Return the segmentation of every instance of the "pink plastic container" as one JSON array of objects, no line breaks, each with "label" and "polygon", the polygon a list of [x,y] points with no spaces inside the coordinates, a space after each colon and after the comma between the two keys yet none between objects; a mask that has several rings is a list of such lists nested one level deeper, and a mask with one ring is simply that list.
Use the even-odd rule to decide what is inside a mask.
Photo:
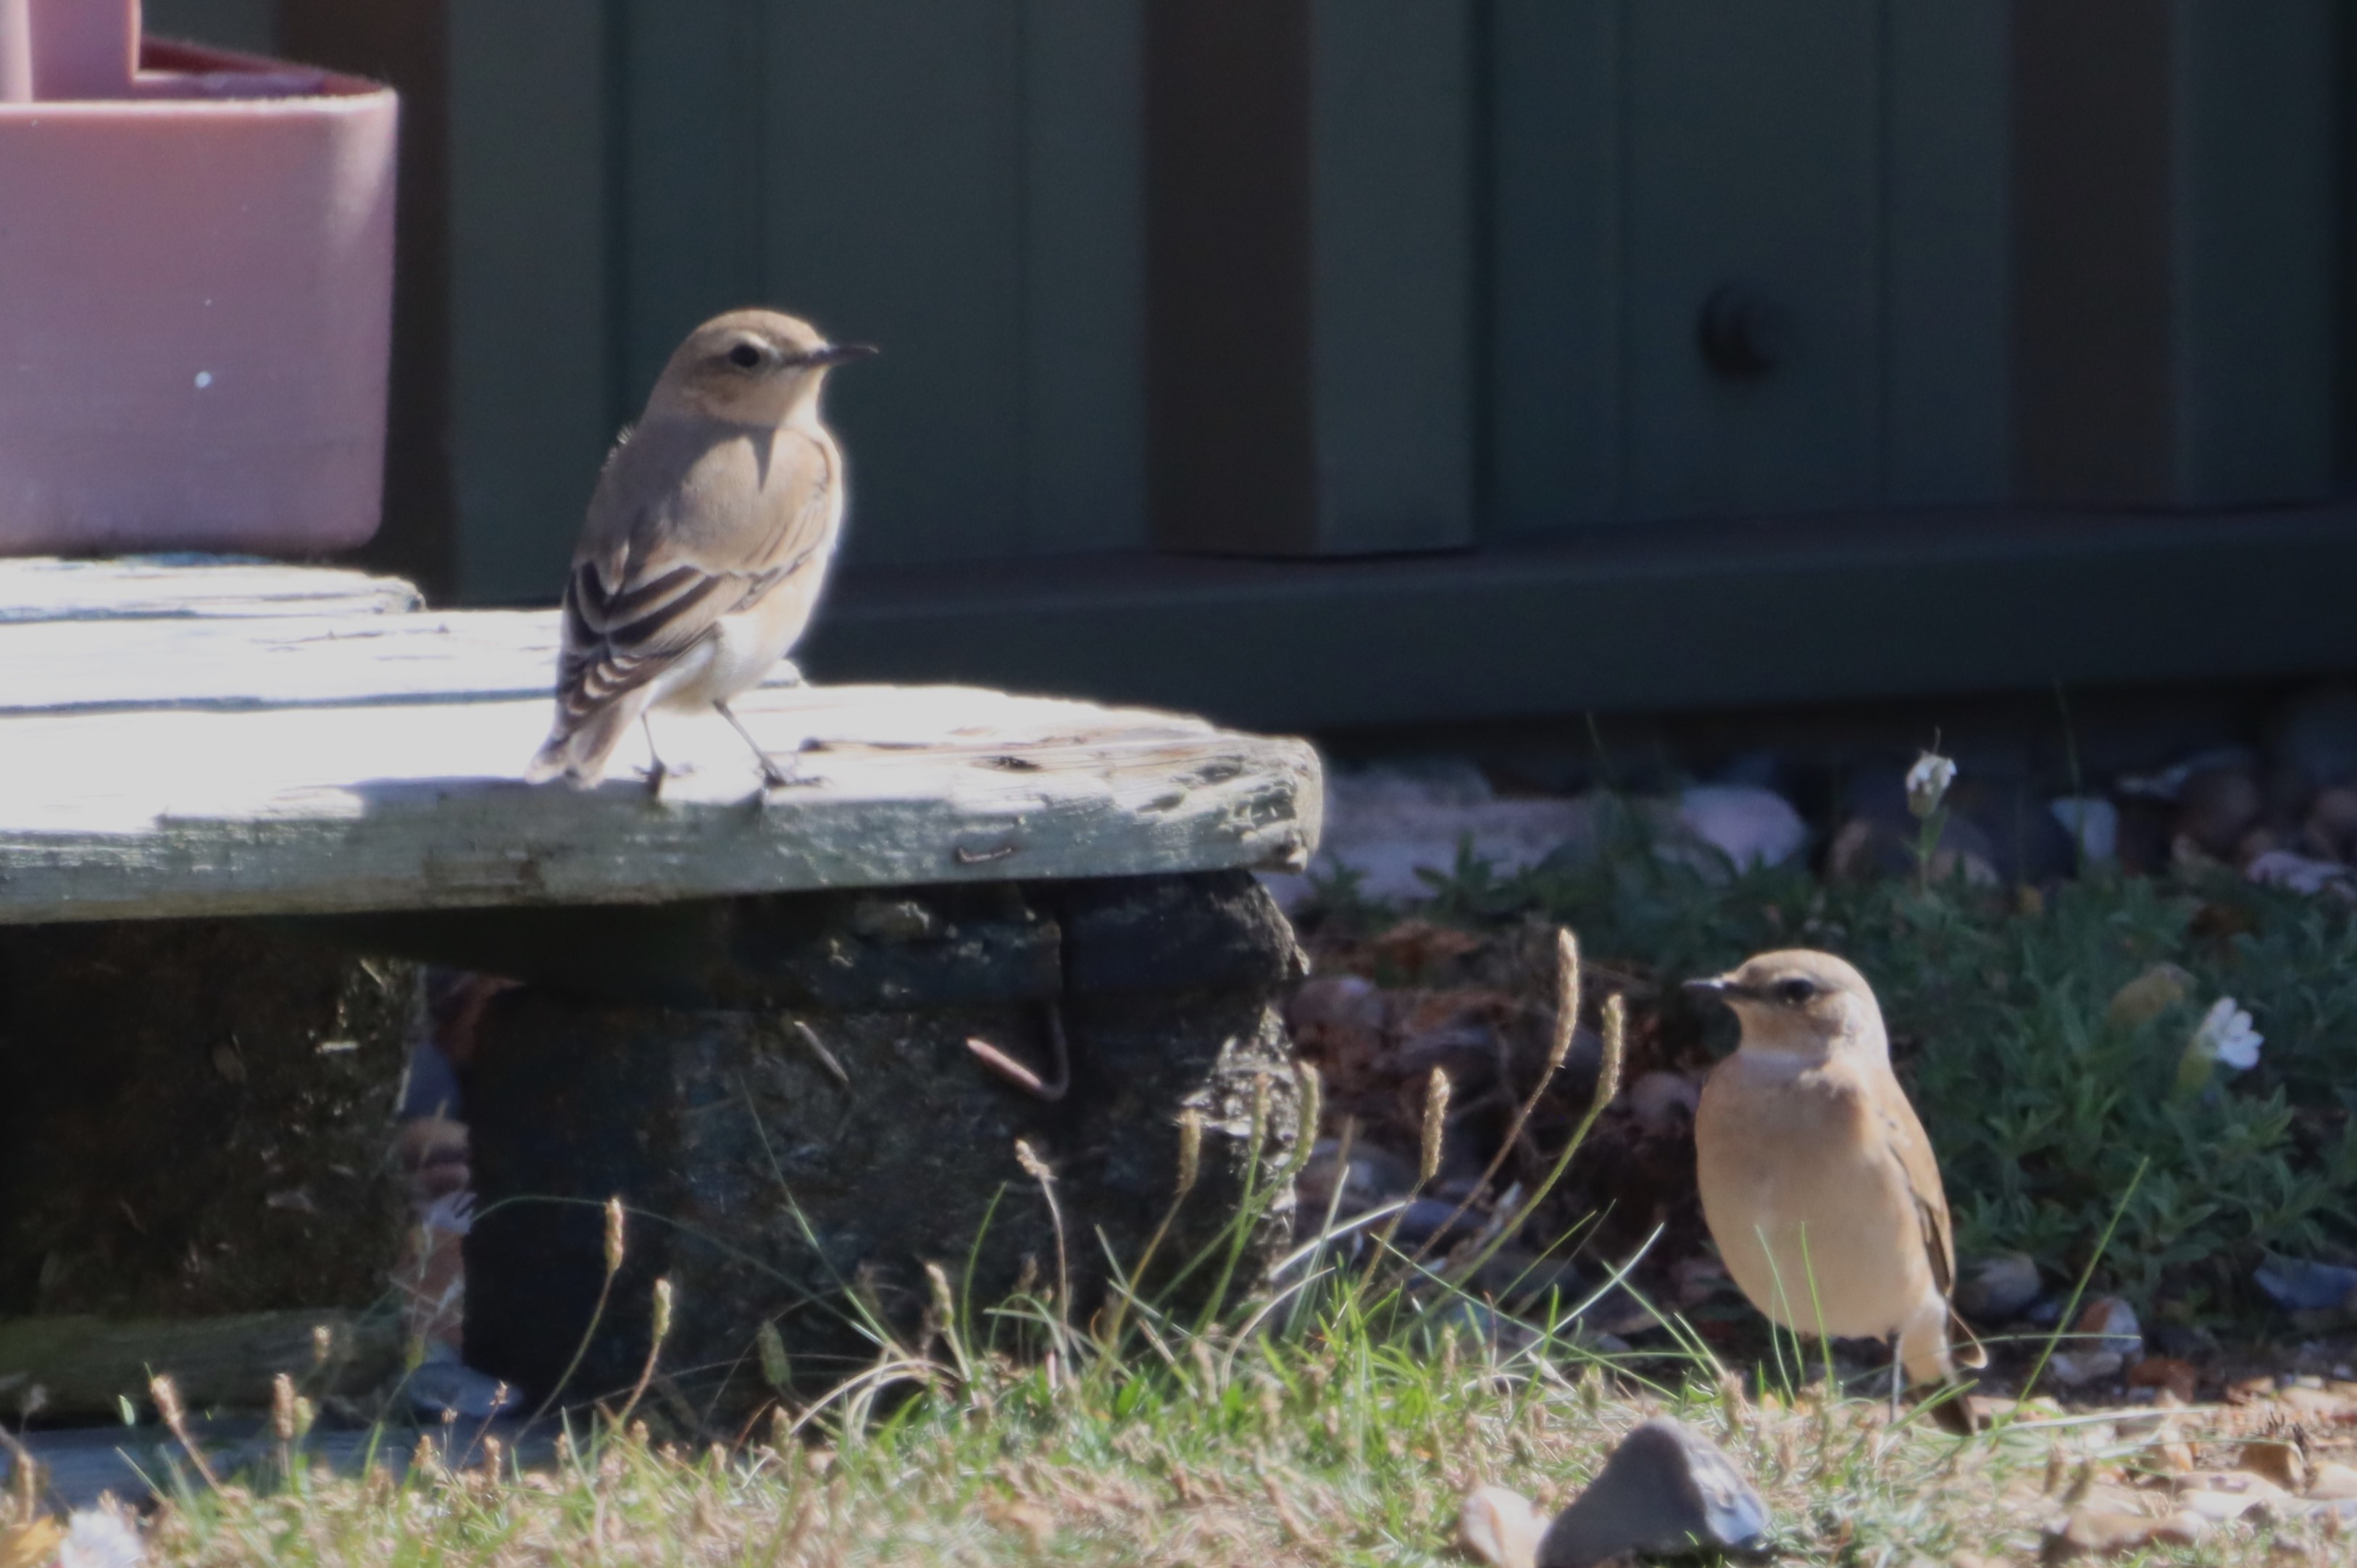
[{"label": "pink plastic container", "polygon": [[0,555],[204,548],[305,556],[365,542],[380,521],[391,304],[397,101],[391,90],[360,80],[253,58],[140,40],[138,0],[0,0]]}]

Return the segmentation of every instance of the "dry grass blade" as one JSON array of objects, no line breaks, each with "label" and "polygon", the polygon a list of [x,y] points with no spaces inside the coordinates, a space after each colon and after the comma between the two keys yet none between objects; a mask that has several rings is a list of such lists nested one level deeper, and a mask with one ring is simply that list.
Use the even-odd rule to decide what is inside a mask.
[{"label": "dry grass blade", "polygon": [[1520,1142],[1537,1107],[1566,1059],[1577,1031],[1581,1001],[1581,971],[1577,937],[1569,928],[1558,926],[1555,932],[1556,978],[1555,1025],[1544,1069],[1529,1093],[1518,1105],[1507,1131],[1478,1179],[1455,1207],[1446,1221],[1433,1231],[1409,1258],[1410,1265],[1420,1262],[1441,1237],[1452,1231],[1478,1197],[1487,1191]]},{"label": "dry grass blade", "polygon": [[220,1484],[207,1458],[190,1437],[186,1423],[185,1413],[176,1383],[168,1374],[158,1374],[150,1379],[150,1392],[161,1418],[208,1486],[218,1490]]},{"label": "dry grass blade", "polygon": [[1060,1324],[1068,1327],[1071,1301],[1071,1280],[1065,1227],[1053,1173],[1025,1140],[1017,1139],[1014,1146],[1017,1164],[1038,1183],[1049,1211],[1057,1250],[1058,1277],[1056,1305]]},{"label": "dry grass blade", "polygon": [[1452,1096],[1452,1083],[1441,1067],[1437,1065],[1431,1069],[1422,1114],[1417,1185],[1419,1189],[1430,1183],[1437,1172],[1442,1156],[1448,1109]]},{"label": "dry grass blade", "polygon": [[[1173,1197],[1130,1272],[1128,1288],[1116,1288],[1100,1344],[1108,1353],[1118,1354],[1132,1294],[1141,1283],[1182,1207],[1199,1180],[1203,1124],[1201,1111],[1189,1106],[1179,1112],[1176,1181]],[[1310,1083],[1316,1083],[1315,1071],[1303,1064]]]},{"label": "dry grass blade", "polygon": [[1596,1087],[1588,1107],[1543,1180],[1494,1230],[1489,1241],[1453,1273],[1458,1279],[1470,1278],[1520,1229],[1560,1181],[1601,1114],[1618,1094],[1626,1055],[1627,1010],[1624,998],[1617,993],[1607,998],[1603,1009],[1603,1047]]},{"label": "dry grass blade", "polygon": [[588,1321],[568,1363],[531,1418],[534,1423],[554,1406],[581,1364],[603,1320],[614,1283],[626,1257],[626,1213],[619,1196],[610,1197],[603,1207],[603,1251],[604,1274]]},{"label": "dry grass blade", "polygon": [[640,1372],[621,1412],[613,1419],[617,1429],[625,1428],[653,1379],[661,1353],[672,1325],[673,1304],[673,1287],[668,1278],[657,1278],[652,1292],[652,1317],[648,1352]]}]

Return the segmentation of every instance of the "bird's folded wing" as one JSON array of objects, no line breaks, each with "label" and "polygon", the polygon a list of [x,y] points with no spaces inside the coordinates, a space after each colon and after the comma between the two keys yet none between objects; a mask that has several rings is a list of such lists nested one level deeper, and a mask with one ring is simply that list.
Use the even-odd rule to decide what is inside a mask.
[{"label": "bird's folded wing", "polygon": [[[1935,1155],[1919,1120],[1901,1098],[1897,1105],[1881,1105],[1888,1148],[1904,1174],[1918,1219],[1932,1278],[1943,1298],[1953,1300],[1955,1274],[1953,1228]],[[1951,1325],[1963,1334],[1968,1349],[1957,1359],[1972,1366],[1986,1365],[1986,1354],[1969,1329],[1951,1310]]]},{"label": "bird's folded wing", "polygon": [[706,572],[687,563],[607,585],[595,561],[577,563],[565,596],[563,654],[558,682],[560,697],[569,712],[586,713],[650,681],[710,633],[721,618],[757,598],[784,574],[782,570],[759,575]]},{"label": "bird's folded wing", "polygon": [[[565,596],[558,696],[567,714],[582,716],[654,678],[711,634],[723,618],[746,608],[810,562],[825,539],[826,507],[833,477],[823,462],[759,461],[739,441],[707,443],[674,456],[659,436],[643,434],[619,451],[603,477]],[[797,446],[785,457],[804,456]]]}]

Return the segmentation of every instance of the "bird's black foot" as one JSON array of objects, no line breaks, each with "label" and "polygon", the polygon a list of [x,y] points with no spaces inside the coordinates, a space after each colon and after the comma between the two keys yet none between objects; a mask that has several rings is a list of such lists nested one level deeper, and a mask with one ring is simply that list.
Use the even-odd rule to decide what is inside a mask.
[{"label": "bird's black foot", "polygon": [[1945,1432],[1960,1436],[1972,1436],[1980,1427],[1979,1418],[1973,1405],[1967,1384],[1936,1391],[1930,1399],[1926,1412],[1933,1423]]},{"label": "bird's black foot", "polygon": [[806,772],[798,768],[780,768],[774,760],[765,757],[762,776],[765,791],[793,788],[810,788],[823,785],[826,781],[823,777]]},{"label": "bird's black foot", "polygon": [[774,794],[781,790],[819,787],[827,781],[822,777],[780,767],[764,754],[761,773],[761,787],[753,793],[748,802],[757,812],[765,810]]},{"label": "bird's black foot", "polygon": [[652,765],[637,770],[645,782],[650,799],[660,799],[663,783],[672,775],[672,770],[658,757]]}]

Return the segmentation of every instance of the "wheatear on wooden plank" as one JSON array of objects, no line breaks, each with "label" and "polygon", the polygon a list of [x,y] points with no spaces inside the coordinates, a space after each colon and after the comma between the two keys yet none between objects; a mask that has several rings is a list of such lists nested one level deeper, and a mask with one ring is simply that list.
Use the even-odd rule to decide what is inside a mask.
[{"label": "wheatear on wooden plank", "polygon": [[[807,628],[840,532],[846,499],[843,452],[820,415],[821,391],[832,367],[875,351],[864,345],[833,343],[805,321],[765,310],[724,314],[694,329],[669,360],[637,424],[619,441],[600,475],[565,590],[555,722],[525,776],[533,783],[561,776],[585,787],[598,782],[622,734],[653,710],[717,710],[754,749],[769,789],[793,781],[735,717],[728,701],[763,682]],[[659,789],[663,767],[655,755],[651,781]]]}]

